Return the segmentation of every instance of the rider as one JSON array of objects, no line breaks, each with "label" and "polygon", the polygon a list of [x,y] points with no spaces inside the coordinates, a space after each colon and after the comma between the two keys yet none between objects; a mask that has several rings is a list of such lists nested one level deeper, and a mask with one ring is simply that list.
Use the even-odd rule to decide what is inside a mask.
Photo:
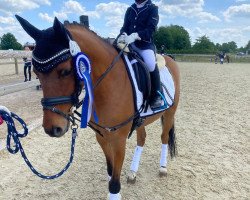
[{"label": "rider", "polygon": [[159,70],[156,64],[155,51],[155,46],[153,42],[153,34],[156,30],[159,19],[158,11],[158,7],[149,0],[135,0],[135,3],[128,8],[126,12],[123,26],[120,31],[120,34],[117,40],[117,43],[121,43],[130,44],[133,50],[137,52],[143,59],[147,66],[150,73],[151,79],[151,86],[152,90],[151,95],[150,105],[153,110],[161,106],[162,102],[162,99],[160,95],[157,91],[161,91],[161,86],[160,81]]}]

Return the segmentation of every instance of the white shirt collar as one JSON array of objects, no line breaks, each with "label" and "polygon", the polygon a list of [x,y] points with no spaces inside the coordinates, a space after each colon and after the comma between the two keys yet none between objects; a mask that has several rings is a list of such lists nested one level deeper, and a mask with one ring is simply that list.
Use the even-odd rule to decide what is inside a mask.
[{"label": "white shirt collar", "polygon": [[139,4],[138,5],[135,1],[135,3],[137,7],[137,8],[141,8],[146,4],[148,0],[144,1],[143,3]]}]

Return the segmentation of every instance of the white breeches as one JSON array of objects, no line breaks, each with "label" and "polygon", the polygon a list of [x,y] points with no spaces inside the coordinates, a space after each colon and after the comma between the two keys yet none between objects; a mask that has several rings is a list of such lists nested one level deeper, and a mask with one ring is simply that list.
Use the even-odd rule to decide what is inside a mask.
[{"label": "white breeches", "polygon": [[132,43],[131,46],[133,49],[135,51],[142,57],[144,61],[147,66],[149,71],[152,72],[154,71],[156,63],[156,60],[154,51],[150,49],[142,50],[138,48]]}]

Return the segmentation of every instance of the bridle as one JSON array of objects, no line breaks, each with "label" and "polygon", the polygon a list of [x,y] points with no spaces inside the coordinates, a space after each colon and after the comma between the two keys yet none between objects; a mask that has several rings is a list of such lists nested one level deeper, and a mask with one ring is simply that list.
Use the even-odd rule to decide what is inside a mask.
[{"label": "bridle", "polygon": [[81,121],[73,115],[75,114],[73,113],[77,111],[75,111],[70,114],[66,114],[54,106],[62,104],[66,104],[68,103],[73,105],[71,106],[76,108],[76,109],[80,107],[82,103],[79,99],[79,97],[81,93],[82,88],[78,82],[79,81],[75,81],[76,83],[76,88],[74,93],[70,96],[51,97],[47,98],[43,98],[41,99],[41,103],[43,107],[43,110],[50,110],[50,111],[60,115],[69,121],[74,125],[76,125],[76,121]]},{"label": "bridle", "polygon": [[[69,121],[74,125],[76,125],[76,121],[80,121],[79,119],[75,117],[73,112],[69,114],[67,114],[63,112],[55,107],[56,105],[65,104],[72,104],[72,107],[78,108],[81,106],[82,102],[79,98],[80,95],[83,87],[77,79],[77,78],[76,74],[74,69],[75,86],[75,90],[74,93],[70,96],[49,97],[43,98],[41,100],[41,104],[43,108],[43,110],[50,110],[50,111],[60,115]],[[33,53],[32,58],[32,62],[35,69],[39,72],[44,73],[48,73],[55,69],[59,63],[63,62],[71,58],[70,50],[68,49],[63,49],[63,50],[59,52],[50,58],[45,60],[41,60],[35,57]]]},{"label": "bridle", "polygon": [[[73,127],[79,127],[76,123],[76,121],[81,121],[79,118],[75,117],[74,113],[75,114],[79,117],[81,117],[81,115],[77,110],[82,104],[83,101],[78,99],[82,91],[82,87],[83,87],[80,83],[77,78],[76,69],[74,68],[75,85],[75,89],[74,93],[70,96],[50,97],[41,99],[41,103],[43,107],[43,110],[48,110],[61,116],[68,120],[69,122],[73,122],[72,123],[71,129]],[[105,127],[91,120],[88,124],[89,127],[99,134],[102,135],[100,131],[96,128],[95,127],[111,132],[115,131],[119,129],[138,117],[139,111],[136,112],[136,113],[123,122],[115,126],[111,127]],[[106,76],[112,69],[119,60],[121,57],[127,45],[125,45],[123,49],[120,50],[118,54],[113,60],[109,67],[106,70],[97,80],[93,86],[93,90],[97,87]],[[57,105],[63,104],[67,104],[68,103],[72,104],[72,105],[71,109],[75,107],[76,109],[72,112],[69,114],[67,114],[63,112],[55,107]],[[46,73],[54,69],[60,63],[70,58],[62,55],[62,58],[58,58],[59,62],[55,63],[49,67],[48,66],[45,72],[36,68],[38,71]],[[34,56],[32,61],[34,62]],[[36,66],[35,64],[34,67]]]}]

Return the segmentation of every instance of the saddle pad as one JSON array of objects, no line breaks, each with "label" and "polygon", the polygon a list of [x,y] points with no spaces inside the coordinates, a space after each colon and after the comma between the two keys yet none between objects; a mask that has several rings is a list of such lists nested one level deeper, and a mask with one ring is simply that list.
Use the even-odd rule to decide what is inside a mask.
[{"label": "saddle pad", "polygon": [[[143,117],[149,116],[163,111],[169,108],[173,105],[174,101],[175,89],[173,80],[172,76],[167,67],[162,67],[160,68],[159,69],[161,82],[163,86],[163,90],[165,99],[166,101],[167,107],[154,111],[153,112],[149,105],[149,108],[145,108],[140,112],[140,116]],[[127,66],[131,76],[133,87],[135,91],[134,91],[136,102],[135,102],[137,110],[140,110],[141,106],[142,108],[143,100],[143,96],[142,92],[138,89],[138,85],[135,76],[135,74],[129,59],[128,59],[127,55],[124,55],[125,60],[127,64]]]}]

